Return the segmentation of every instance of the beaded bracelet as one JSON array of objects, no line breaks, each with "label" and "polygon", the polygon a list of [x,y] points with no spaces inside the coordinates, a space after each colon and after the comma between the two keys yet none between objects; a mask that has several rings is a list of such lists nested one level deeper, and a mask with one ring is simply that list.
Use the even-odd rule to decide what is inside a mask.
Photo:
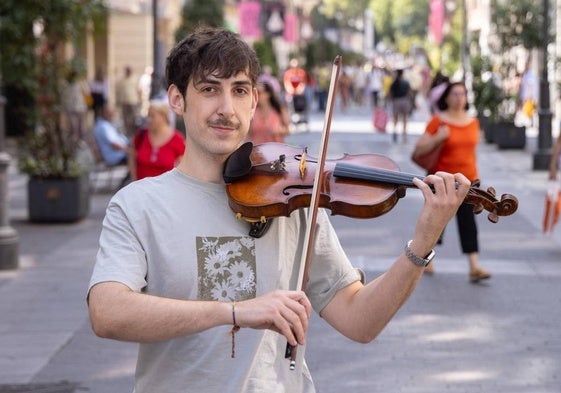
[{"label": "beaded bracelet", "polygon": [[231,330],[232,344],[231,358],[235,358],[235,333],[240,330],[240,326],[238,326],[236,322],[235,307],[235,301],[233,301],[231,305],[232,305],[232,314],[233,326]]}]

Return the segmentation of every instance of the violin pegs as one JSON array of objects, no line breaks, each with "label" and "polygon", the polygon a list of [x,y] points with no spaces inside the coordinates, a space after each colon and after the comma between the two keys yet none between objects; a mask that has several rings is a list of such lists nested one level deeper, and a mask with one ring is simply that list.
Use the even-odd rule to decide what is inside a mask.
[{"label": "violin pegs", "polygon": [[489,187],[487,190],[487,192],[493,196],[494,197],[496,197],[496,191],[493,187]]},{"label": "violin pegs", "polygon": [[484,209],[484,207],[482,203],[476,203],[478,204],[474,204],[473,209],[474,214],[480,214]]},{"label": "violin pegs", "polygon": [[499,221],[499,217],[498,216],[495,212],[492,212],[488,214],[488,220],[493,223],[497,223]]},{"label": "violin pegs", "polygon": [[475,179],[477,180],[474,180],[471,184],[472,187],[479,188],[480,184],[480,180],[479,179]]}]

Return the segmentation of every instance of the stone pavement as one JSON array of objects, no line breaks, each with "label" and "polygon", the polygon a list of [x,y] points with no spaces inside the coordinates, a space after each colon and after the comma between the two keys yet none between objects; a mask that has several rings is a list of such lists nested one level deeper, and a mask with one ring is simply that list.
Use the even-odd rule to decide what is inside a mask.
[{"label": "stone pavement", "polygon": [[[438,247],[434,277],[424,276],[415,293],[375,342],[367,345],[353,343],[341,336],[315,315],[308,335],[307,358],[319,392],[432,392],[561,393],[561,233],[559,227],[552,236],[541,234],[542,209],[547,182],[546,172],[531,170],[536,134],[529,130],[528,146],[523,150],[501,150],[482,141],[479,147],[479,164],[483,187],[493,186],[499,195],[510,192],[520,200],[518,212],[493,224],[487,221],[485,211],[478,219],[481,244],[481,264],[493,273],[493,279],[482,285],[469,285],[466,259],[460,254],[455,223],[448,225],[443,246]],[[137,345],[96,338],[90,330],[85,300],[86,290],[96,251],[101,222],[110,193],[92,194],[92,208],[88,217],[76,224],[44,225],[27,222],[25,179],[12,166],[9,171],[10,221],[20,236],[21,267],[17,270],[0,272],[0,392],[130,392]],[[343,245],[352,261],[372,279],[387,268],[412,234],[414,223],[423,201],[420,193],[413,189],[387,215],[371,220],[357,220],[334,216],[333,221]],[[426,113],[417,114],[410,124],[411,135],[407,143],[392,144],[391,135],[373,132],[369,110],[352,108],[346,114],[337,111],[333,119],[329,154],[332,159],[343,153],[380,153],[393,158],[403,171],[420,173],[409,160],[411,149],[426,120]],[[312,153],[319,142],[323,116],[314,112],[309,119],[310,133],[302,127],[288,138],[291,143],[308,146]]]}]

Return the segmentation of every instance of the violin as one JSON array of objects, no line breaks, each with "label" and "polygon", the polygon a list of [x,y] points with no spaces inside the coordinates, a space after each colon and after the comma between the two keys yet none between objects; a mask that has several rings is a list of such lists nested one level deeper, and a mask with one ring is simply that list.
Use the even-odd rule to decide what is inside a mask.
[{"label": "violin", "polygon": [[[288,216],[295,210],[309,206],[317,164],[317,160],[308,157],[307,149],[274,142],[257,145],[247,142],[231,155],[225,164],[223,176],[226,183],[229,205],[239,218],[252,222],[263,222],[269,218],[281,216]],[[342,215],[354,218],[374,218],[389,212],[406,193],[406,188],[415,186],[412,181],[414,177],[423,177],[399,171],[398,165],[388,157],[377,154],[364,154],[354,155],[346,154],[339,159],[326,159],[321,183],[319,206],[330,210],[332,215]],[[464,202],[474,205],[474,213],[478,214],[485,210],[489,212],[488,219],[494,223],[498,222],[499,216],[507,216],[516,212],[518,205],[518,199],[510,194],[504,194],[497,200],[495,190],[491,187],[486,190],[479,189],[480,182],[476,181],[472,184]]]}]

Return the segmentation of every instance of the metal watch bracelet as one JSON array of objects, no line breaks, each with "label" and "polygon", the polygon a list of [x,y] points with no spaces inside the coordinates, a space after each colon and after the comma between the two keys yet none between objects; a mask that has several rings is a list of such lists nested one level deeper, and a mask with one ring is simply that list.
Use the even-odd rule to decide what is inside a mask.
[{"label": "metal watch bracelet", "polygon": [[421,267],[425,267],[431,262],[435,255],[435,253],[434,249],[430,251],[430,252],[427,256],[423,258],[418,256],[413,253],[410,247],[412,240],[409,240],[406,244],[404,248],[404,250],[405,254],[410,261],[417,266]]}]

